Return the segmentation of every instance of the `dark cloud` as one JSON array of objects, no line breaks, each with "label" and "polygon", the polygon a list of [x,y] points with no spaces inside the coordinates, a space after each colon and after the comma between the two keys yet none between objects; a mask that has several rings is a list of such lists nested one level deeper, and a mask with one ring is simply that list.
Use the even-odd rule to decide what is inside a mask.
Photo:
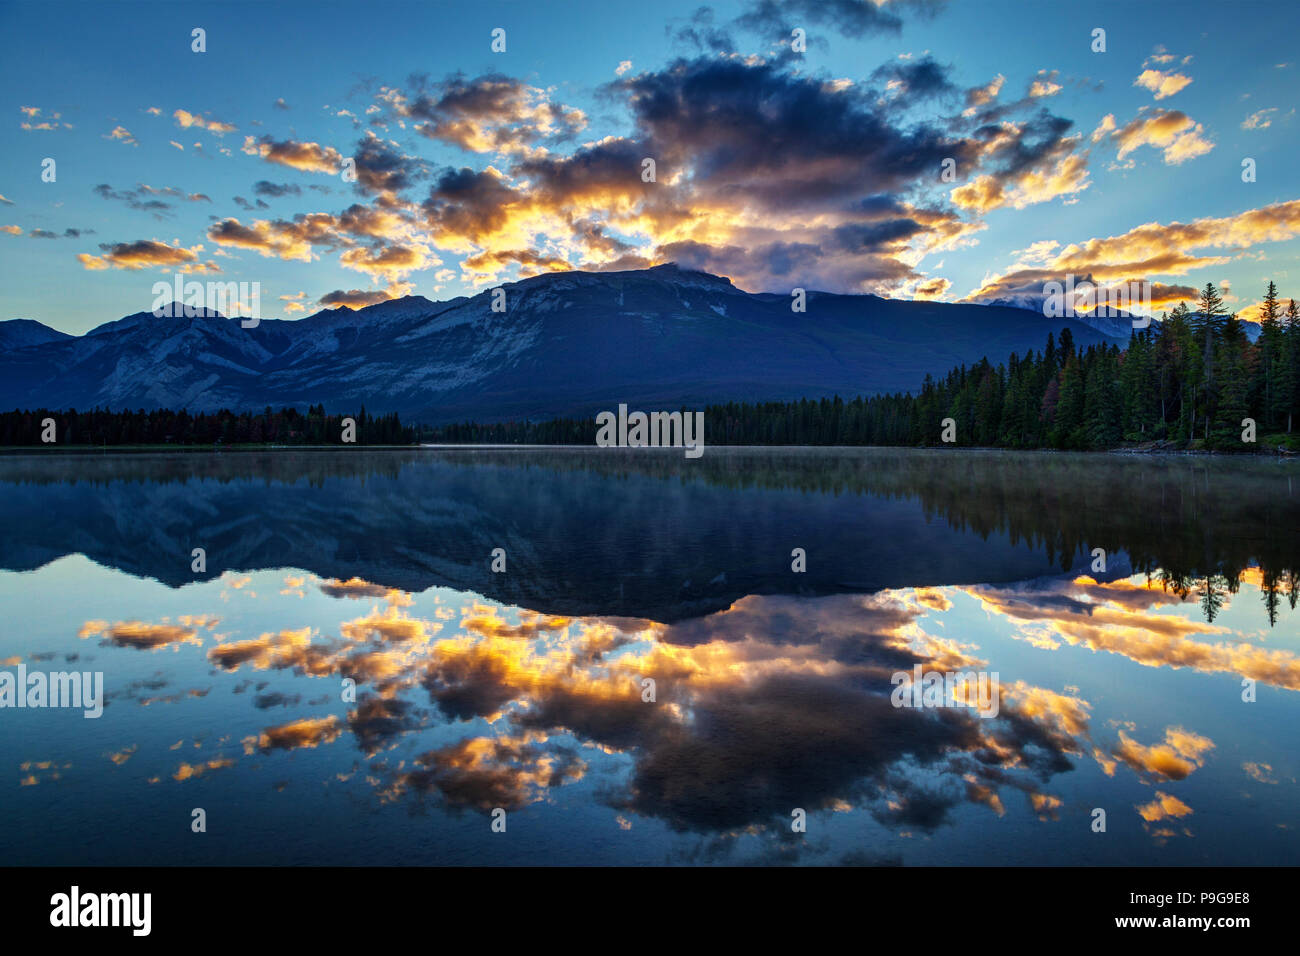
[{"label": "dark cloud", "polygon": [[672,20],[665,26],[665,33],[676,43],[681,44],[698,52],[724,53],[732,51],[736,48],[736,42],[726,30],[716,25],[714,11],[706,6],[701,6],[689,18]]},{"label": "dark cloud", "polygon": [[901,32],[904,13],[926,16],[934,14],[945,5],[946,0],[888,0],[878,3],[873,0],[751,0],[736,22],[739,27],[766,35],[788,39],[792,28],[811,25],[825,25],[852,39],[874,34],[897,34]]},{"label": "dark cloud", "polygon": [[394,698],[386,698],[368,694],[359,699],[357,709],[348,713],[348,725],[363,753],[371,756],[388,747],[400,736],[420,728],[423,722],[412,702]]},{"label": "dark cloud", "polygon": [[189,201],[212,201],[207,195],[200,193],[186,193],[174,187],[153,187],[140,182],[135,189],[123,191],[113,189],[109,184],[100,184],[94,187],[92,191],[105,200],[122,202],[130,208],[154,214],[155,218],[162,219],[162,214],[173,210],[173,204],[159,197]]},{"label": "dark cloud", "polygon": [[410,186],[423,175],[424,165],[423,161],[403,155],[386,142],[370,134],[358,143],[354,154],[357,189],[367,193],[396,193]]},{"label": "dark cloud", "polygon": [[354,290],[335,290],[320,297],[318,304],[325,307],[332,307],[345,306],[352,309],[356,309],[386,301],[390,298],[389,294],[383,291]]},{"label": "dark cloud", "polygon": [[115,190],[107,184],[101,184],[94,187],[93,191],[103,199],[122,202],[132,209],[154,213],[160,213],[172,210],[172,205],[164,200],[153,198],[146,198],[149,194],[138,189],[126,191]]},{"label": "dark cloud", "polygon": [[255,195],[264,197],[277,198],[285,196],[300,196],[303,188],[294,184],[278,184],[262,180],[253,184],[253,191]]},{"label": "dark cloud", "polygon": [[867,194],[906,192],[923,177],[934,178],[944,158],[975,159],[975,144],[949,136],[944,130],[921,123],[900,128],[893,117],[876,105],[871,92],[855,86],[834,88],[812,77],[791,75],[770,61],[702,60],[677,62],[663,71],[626,78],[611,85],[625,93],[649,156],[658,157],[661,168],[690,168],[697,193],[738,200],[742,194],[777,212],[819,204],[849,205]]},{"label": "dark cloud", "polygon": [[282,707],[297,706],[301,701],[301,695],[288,695],[278,692],[255,695],[254,706],[260,709],[268,709],[276,707]]},{"label": "dark cloud", "polygon": [[444,234],[448,237],[459,236],[474,240],[490,234],[503,226],[508,216],[508,207],[523,198],[502,178],[490,172],[463,167],[459,169],[447,169],[436,180],[422,209],[436,241]]},{"label": "dark cloud", "polygon": [[580,110],[551,101],[546,91],[496,72],[469,79],[459,73],[435,83],[425,76],[411,77],[410,84],[416,90],[409,100],[399,94],[388,97],[388,101],[398,114],[415,121],[415,131],[428,138],[450,143],[471,152],[523,153],[539,144],[566,141],[586,126],[586,118]]},{"label": "dark cloud", "polygon": [[423,795],[437,793],[448,806],[489,811],[496,808],[515,809],[533,801],[536,794],[582,776],[586,765],[571,748],[555,747],[546,748],[525,739],[473,738],[419,755],[415,761],[421,768],[400,777],[399,786]]},{"label": "dark cloud", "polygon": [[935,61],[932,57],[927,56],[917,61],[898,61],[879,68],[871,74],[873,80],[886,85],[886,90],[913,101],[955,95],[959,90],[949,79],[949,69]]}]

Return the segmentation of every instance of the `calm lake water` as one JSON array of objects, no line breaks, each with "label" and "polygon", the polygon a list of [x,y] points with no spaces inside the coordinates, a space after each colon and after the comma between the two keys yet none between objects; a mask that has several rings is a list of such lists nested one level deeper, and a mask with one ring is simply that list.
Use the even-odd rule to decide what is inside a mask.
[{"label": "calm lake water", "polygon": [[[71,708],[0,708],[0,860],[7,864],[1294,864],[1300,861],[1300,579],[1300,470],[1289,462],[953,451],[710,448],[696,461],[670,450],[534,449],[0,456],[0,670],[102,672],[107,703],[97,720]],[[897,706],[896,680],[920,672],[996,676],[996,716],[943,693],[920,707]],[[207,832],[192,832],[194,809],[204,810]]]}]

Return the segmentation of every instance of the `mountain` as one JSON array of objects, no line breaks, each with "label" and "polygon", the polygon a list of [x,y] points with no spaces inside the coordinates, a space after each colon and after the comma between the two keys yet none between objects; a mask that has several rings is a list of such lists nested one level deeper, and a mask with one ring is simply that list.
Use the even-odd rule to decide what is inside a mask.
[{"label": "mountain", "polygon": [[[1135,318],[1140,320],[1143,316],[1120,309],[1110,309],[1107,305],[1093,311],[1077,310],[1075,319],[1108,337],[1127,341],[1133,329],[1132,323]],[[980,304],[993,306],[1024,309],[1043,315],[1045,295],[1039,293],[1024,293],[982,300]],[[1152,319],[1151,322],[1158,328],[1160,319]]]},{"label": "mountain", "polygon": [[9,351],[71,338],[72,336],[51,328],[31,319],[14,319],[0,322],[0,350]]},{"label": "mountain", "polygon": [[145,311],[100,326],[87,333],[0,354],[0,407],[252,409],[321,403],[331,410],[397,411],[410,422],[486,421],[590,414],[625,403],[634,409],[692,408],[725,401],[782,400],[916,390],[927,373],[940,375],[957,365],[1042,349],[1047,334],[1068,326],[1079,346],[1114,341],[1075,319],[1050,320],[1020,308],[885,299],[877,296],[807,292],[806,312],[793,312],[789,295],[743,292],[721,277],[668,265],[638,271],[549,273],[505,285],[505,312],[492,312],[493,291],[437,303],[415,295],[352,311],[332,308],[298,321],[265,320],[253,329],[209,311],[195,317],[159,318]]}]

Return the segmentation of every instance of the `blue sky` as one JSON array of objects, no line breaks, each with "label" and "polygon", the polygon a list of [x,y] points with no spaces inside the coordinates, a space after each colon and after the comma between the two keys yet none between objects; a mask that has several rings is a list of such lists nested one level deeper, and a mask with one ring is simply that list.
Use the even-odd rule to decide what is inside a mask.
[{"label": "blue sky", "polygon": [[[262,315],[295,319],[335,303],[357,306],[410,292],[441,300],[554,268],[634,268],[672,260],[732,277],[743,289],[785,292],[796,286],[956,301],[1028,294],[1064,274],[1154,283],[1157,312],[1208,281],[1228,284],[1228,303],[1248,316],[1271,278],[1284,296],[1300,296],[1300,167],[1297,163],[1297,56],[1281,38],[1297,35],[1300,10],[1294,3],[1051,3],[1010,2],[714,4],[687,3],[0,4],[0,57],[7,75],[0,101],[0,253],[5,318],[29,317],[73,334],[153,305],[152,285],[184,269],[197,279],[260,282]],[[641,182],[641,158],[657,159],[657,183]],[[807,51],[792,51],[790,26],[806,30]],[[345,182],[338,167],[354,157],[360,181]],[[206,53],[191,51],[192,28],[206,30]],[[506,52],[490,50],[493,28],[506,29]],[[1091,51],[1093,28],[1106,29],[1106,52]],[[941,181],[941,159],[956,159],[956,180]],[[1256,160],[1256,181],[1242,182],[1243,158]],[[44,159],[56,160],[57,180],[41,181]]]}]

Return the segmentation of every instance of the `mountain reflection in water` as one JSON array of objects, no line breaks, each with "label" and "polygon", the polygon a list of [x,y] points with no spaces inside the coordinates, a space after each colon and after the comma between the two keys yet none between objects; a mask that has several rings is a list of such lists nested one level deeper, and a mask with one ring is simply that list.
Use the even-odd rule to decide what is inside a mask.
[{"label": "mountain reflection in water", "polygon": [[[1270,462],[826,449],[712,450],[703,458],[586,450],[0,457],[0,656],[6,668],[103,670],[110,704],[97,722],[63,711],[5,711],[0,804],[8,821],[0,849],[14,863],[637,863],[650,862],[961,863],[1288,863],[1297,859],[1295,803],[1300,634],[1295,613],[1296,500],[1290,466]],[[966,706],[894,707],[893,675],[923,671],[997,673],[1001,706],[991,719]],[[190,832],[191,808],[207,809],[209,833]],[[507,573],[489,571],[492,548],[507,550]],[[507,834],[491,833],[488,814],[507,810]],[[207,572],[190,571],[193,547],[207,551]],[[789,570],[795,547],[809,556],[805,575]],[[1108,811],[1107,833],[1092,831],[1095,808]],[[1107,572],[1093,571],[1093,548],[1105,549]],[[806,811],[807,833],[791,831],[794,811]]]}]

